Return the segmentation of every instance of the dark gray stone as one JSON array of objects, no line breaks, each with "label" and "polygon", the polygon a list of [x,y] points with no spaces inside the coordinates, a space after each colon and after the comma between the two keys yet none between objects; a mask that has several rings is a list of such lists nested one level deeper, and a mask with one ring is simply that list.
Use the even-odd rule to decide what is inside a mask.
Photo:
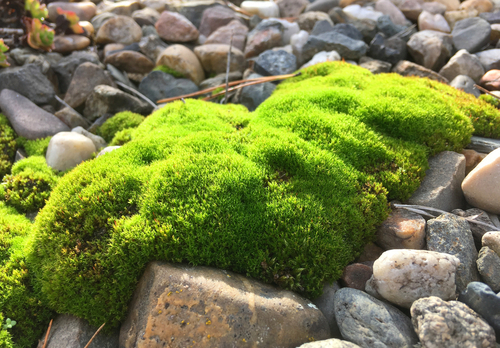
[{"label": "dark gray stone", "polygon": [[474,87],[475,81],[470,77],[466,75],[458,75],[450,82],[450,86],[454,87],[454,88],[462,90],[467,93],[471,94],[478,98],[481,93],[478,89]]},{"label": "dark gray stone", "polygon": [[465,303],[469,307],[484,318],[493,329],[495,330],[497,343],[500,343],[500,296],[491,290],[492,289],[485,284],[480,282],[471,282],[463,292],[458,296],[458,301]]},{"label": "dark gray stone", "polygon": [[34,64],[29,64],[19,67],[15,67],[5,68],[0,71],[0,91],[4,89],[9,89],[18,92],[36,104],[47,104],[53,101],[55,94],[54,88],[50,81],[42,72],[39,66]]},{"label": "dark gray stone", "polygon": [[332,25],[329,21],[325,20],[320,20],[322,21],[317,21],[314,25],[312,32],[311,31],[310,35],[314,35],[316,36],[333,30],[334,27]]},{"label": "dark gray stone", "polygon": [[470,282],[479,280],[479,275],[476,267],[477,251],[469,224],[466,220],[453,214],[446,213],[434,219],[427,221],[426,234],[427,250],[434,251],[454,255],[460,260],[460,264],[457,268],[455,282],[457,287],[457,291],[460,292],[464,290]]},{"label": "dark gray stone", "polygon": [[376,21],[375,21],[368,19],[358,20],[360,19],[353,19],[351,18],[346,22],[352,25],[361,33],[363,37],[363,41],[368,44],[372,41],[376,34],[377,34],[378,30]]},{"label": "dark gray stone", "polygon": [[331,337],[337,338],[341,337],[340,331],[335,317],[334,296],[335,294],[340,288],[337,282],[330,283],[332,284],[325,283],[323,287],[322,295],[315,299],[313,302],[323,314],[327,320],[330,328],[330,333]]},{"label": "dark gray stone", "polygon": [[394,38],[386,39],[381,33],[377,33],[374,39],[371,41],[368,53],[368,56],[372,57],[372,58],[388,62],[392,64],[396,64],[400,61],[406,59],[407,53],[406,42],[401,39],[396,37]]},{"label": "dark gray stone", "polygon": [[[406,27],[402,25],[400,25],[394,24],[388,15],[382,15],[384,16],[380,16],[377,20],[377,26],[378,30],[388,38],[392,37],[392,36],[397,34],[406,29]],[[409,37],[408,35],[404,37]]]},{"label": "dark gray stone", "polygon": [[[46,348],[84,348],[98,329],[89,325],[87,321],[67,314],[61,314],[56,317],[53,323],[47,342]],[[118,348],[119,330],[115,330],[110,335],[105,334],[101,332],[93,339],[90,347],[109,348]],[[45,339],[45,335],[41,339],[42,343]]]},{"label": "dark gray stone", "polygon": [[42,138],[53,135],[59,132],[70,131],[69,127],[53,115],[42,109],[25,97],[12,90],[5,89],[0,92],[0,108],[4,114],[9,120],[16,133],[21,136],[31,140]]},{"label": "dark gray stone", "polygon": [[312,2],[305,8],[304,12],[308,12],[315,11],[328,13],[332,8],[339,6],[340,0],[316,0]]},{"label": "dark gray stone", "polygon": [[476,136],[472,136],[471,138],[471,142],[467,146],[468,149],[472,149],[478,152],[485,153],[489,153],[500,147],[500,140],[481,137]]},{"label": "dark gray stone", "polygon": [[[485,223],[490,225],[494,225],[487,212],[477,208],[472,208],[465,211],[458,209],[453,210],[452,213],[457,215],[461,217],[467,217],[477,221]],[[476,244],[476,249],[479,250],[482,246],[482,239],[484,234],[491,231],[492,228],[478,224],[468,222]]]},{"label": "dark gray stone", "polygon": [[499,24],[500,22],[500,11],[495,11],[497,12],[487,12],[481,13],[480,12],[479,17],[485,20],[491,24]]},{"label": "dark gray stone", "polygon": [[294,55],[283,50],[267,50],[259,55],[257,59],[254,62],[254,71],[259,74],[265,76],[270,76],[279,75],[290,74],[297,70],[297,60]]},{"label": "dark gray stone", "polygon": [[61,59],[53,68],[58,78],[59,82],[59,88],[62,93],[66,93],[71,81],[73,74],[77,68],[77,67],[86,62],[90,62],[94,64],[99,65],[100,64],[98,55],[95,53],[83,51],[76,51],[71,54]]},{"label": "dark gray stone", "polygon": [[350,288],[342,288],[336,292],[334,297],[335,315],[343,338],[356,344],[362,347],[396,347],[401,348],[405,347],[410,348],[419,341],[413,329],[410,319],[398,309],[371,296],[362,291]]},{"label": "dark gray stone", "polygon": [[142,80],[139,86],[139,91],[154,102],[161,99],[174,97],[199,91],[196,84],[190,80],[185,78],[177,79],[171,75],[161,71],[153,71]]},{"label": "dark gray stone", "polygon": [[[249,86],[242,88],[240,93],[237,96],[236,102],[237,102],[247,107],[249,111],[253,111],[265,100],[270,96],[275,89],[276,85],[270,82],[265,82],[265,83]],[[262,77],[262,75],[256,74],[251,74],[247,77],[248,79]]]},{"label": "dark gray stone", "polygon": [[[211,78],[207,79],[201,82],[199,87],[201,91],[202,90],[218,86],[226,83],[226,75],[227,74],[223,73]],[[236,81],[242,79],[242,73],[238,71],[233,71],[235,72],[230,72],[228,76],[228,82]]]},{"label": "dark gray stone", "polygon": [[303,48],[302,52],[304,61],[308,61],[317,53],[323,51],[336,51],[345,59],[357,60],[367,53],[368,47],[362,40],[355,40],[349,37],[334,31],[330,31],[316,36],[310,36]]},{"label": "dark gray stone", "polygon": [[333,27],[333,31],[342,34],[351,38],[351,39],[363,41],[363,36],[359,30],[353,25],[348,23],[339,23]]},{"label": "dark gray stone", "polygon": [[486,246],[480,249],[477,261],[477,267],[480,274],[485,283],[494,291],[496,292],[500,291],[500,256],[498,255],[492,250]]},{"label": "dark gray stone", "polygon": [[457,50],[465,49],[470,53],[474,53],[485,47],[488,43],[490,38],[491,28],[490,24],[485,20],[479,17],[474,17],[461,20],[456,23],[452,31],[452,35],[453,43]]}]

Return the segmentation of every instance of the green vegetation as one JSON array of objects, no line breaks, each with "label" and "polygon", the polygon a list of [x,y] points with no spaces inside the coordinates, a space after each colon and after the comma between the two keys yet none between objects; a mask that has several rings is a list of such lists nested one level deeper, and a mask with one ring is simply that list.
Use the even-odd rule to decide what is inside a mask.
[{"label": "green vegetation", "polygon": [[488,94],[482,94],[478,97],[482,100],[483,100],[488,103],[498,108],[500,104],[500,100],[499,99],[492,96]]},{"label": "green vegetation", "polygon": [[[97,134],[104,138],[108,143],[113,142],[113,138],[120,132],[131,128],[135,128],[141,124],[144,121],[145,117],[141,115],[129,111],[125,111],[116,114],[112,117],[105,121],[103,125],[98,128]],[[123,132],[126,133],[130,133],[130,130]],[[123,136],[119,136],[119,139],[123,139]],[[122,145],[117,142],[115,145]],[[125,141],[124,143],[129,141]]]},{"label": "green vegetation", "polygon": [[29,140],[23,137],[19,137],[16,139],[17,145],[25,150],[28,156],[45,156],[49,143],[52,137],[50,135],[49,137],[33,140]]},{"label": "green vegetation", "polygon": [[159,65],[154,68],[153,71],[157,70],[162,71],[166,73],[171,75],[176,78],[182,78],[186,77],[181,73],[167,66],[163,65]]},{"label": "green vegetation", "polygon": [[3,327],[4,319],[1,313],[0,314],[0,348],[13,348],[13,345],[10,333],[8,332],[7,327]]},{"label": "green vegetation", "polygon": [[14,159],[16,146],[15,136],[16,136],[14,131],[11,127],[7,119],[4,115],[0,113],[0,180],[5,175],[9,173]]}]

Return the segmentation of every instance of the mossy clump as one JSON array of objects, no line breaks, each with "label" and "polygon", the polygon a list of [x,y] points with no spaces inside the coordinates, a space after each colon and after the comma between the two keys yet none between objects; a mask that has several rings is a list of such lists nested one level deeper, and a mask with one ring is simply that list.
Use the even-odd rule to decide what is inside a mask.
[{"label": "mossy clump", "polygon": [[[444,150],[459,150],[469,142],[473,129],[469,111],[488,107],[482,104],[466,108],[460,103],[452,103],[451,90],[425,80],[403,78],[397,75],[373,75],[366,70],[343,63],[329,63],[305,69],[302,75],[279,85],[275,93],[252,114],[240,105],[221,105],[194,100],[170,103],[147,118],[132,134],[132,140],[119,149],[79,166],[62,178],[35,222],[36,237],[31,260],[41,292],[54,310],[87,319],[94,325],[116,326],[123,319],[136,284],[147,263],[156,260],[212,266],[230,270],[290,289],[312,298],[320,294],[325,281],[339,278],[344,267],[356,257],[367,242],[373,240],[376,228],[389,214],[388,198],[405,199],[417,188],[428,166],[428,156]],[[498,113],[491,112],[494,129],[498,129]]]},{"label": "mossy clump", "polygon": [[488,103],[492,105],[497,108],[498,108],[500,104],[500,100],[499,99],[492,96],[488,94],[481,94],[479,97],[479,99],[483,100]]},{"label": "mossy clump", "polygon": [[11,335],[10,334],[7,330],[6,328],[3,328],[4,320],[3,316],[0,312],[0,348],[14,348]]},{"label": "mossy clump", "polygon": [[16,138],[17,145],[25,150],[28,156],[45,156],[49,143],[52,137],[51,136],[34,140],[29,140],[23,137]]},{"label": "mossy clump", "polygon": [[[97,134],[104,138],[106,142],[110,143],[118,132],[131,128],[135,128],[141,124],[144,121],[145,117],[136,113],[128,111],[124,111],[116,114],[112,117],[105,121],[103,125],[98,128]],[[117,145],[122,145],[120,144],[114,144]]]},{"label": "mossy clump", "polygon": [[47,166],[44,156],[32,156],[19,161],[12,166],[12,174],[4,176],[2,184],[2,190],[0,200],[4,200],[7,204],[25,213],[37,211],[43,207],[47,198],[48,198],[52,189],[57,182],[58,177],[52,169]]},{"label": "mossy clump", "polygon": [[2,114],[0,112],[0,181],[3,177],[3,176],[9,173],[14,159],[16,147],[16,143],[15,139],[16,135],[13,129],[11,128],[7,118]]},{"label": "mossy clump", "polygon": [[182,78],[186,77],[181,73],[165,65],[158,65],[160,66],[156,66],[153,70],[154,71],[158,70],[171,75],[176,78]]}]

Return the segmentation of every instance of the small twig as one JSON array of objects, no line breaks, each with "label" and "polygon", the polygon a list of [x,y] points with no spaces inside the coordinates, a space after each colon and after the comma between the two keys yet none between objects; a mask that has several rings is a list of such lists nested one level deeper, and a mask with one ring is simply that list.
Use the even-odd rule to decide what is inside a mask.
[{"label": "small twig", "polygon": [[88,347],[92,341],[104,326],[105,324],[104,322],[98,329],[95,333],[91,338],[84,348],[88,348]]},{"label": "small twig", "polygon": [[7,28],[0,28],[0,34],[7,34],[12,35],[10,34],[18,35],[22,35],[24,34],[24,30],[23,29]]},{"label": "small twig", "polygon": [[417,27],[417,26],[418,25],[415,24],[411,25],[407,28],[403,30],[402,30],[398,33],[395,34],[391,36],[388,40],[396,38],[396,37],[405,36],[405,35],[410,33],[413,29]]},{"label": "small twig", "polygon": [[486,89],[476,84],[474,84],[474,87],[485,93],[486,93],[498,99],[500,99],[500,97],[492,93]]},{"label": "small twig", "polygon": [[61,104],[67,108],[68,108],[78,115],[83,118],[83,116],[78,112],[74,109],[68,104],[66,102],[56,95],[55,94],[55,99]]},{"label": "small twig", "polygon": [[225,97],[224,104],[227,104],[228,95],[229,83],[229,75],[231,59],[231,55],[233,40],[233,32],[231,32],[230,43],[227,59],[226,73],[225,80],[226,85],[225,88]]},{"label": "small twig", "polygon": [[43,346],[43,348],[47,348],[46,347],[48,341],[48,337],[50,333],[51,328],[53,321],[53,319],[51,319],[45,338]]},{"label": "small twig", "polygon": [[119,81],[115,81],[115,83],[119,86],[136,95],[145,101],[152,106],[153,106],[154,109],[157,109],[158,107],[156,104],[144,95],[138,91],[134,89]]}]

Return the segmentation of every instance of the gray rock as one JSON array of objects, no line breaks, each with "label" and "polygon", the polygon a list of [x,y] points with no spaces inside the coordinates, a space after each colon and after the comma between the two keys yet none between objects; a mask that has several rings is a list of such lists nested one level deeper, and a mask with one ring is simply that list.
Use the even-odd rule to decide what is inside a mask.
[{"label": "gray rock", "polygon": [[411,308],[412,322],[423,346],[424,347],[472,347],[495,348],[495,334],[492,328],[477,314],[463,303],[456,301],[452,301],[446,302],[437,297],[428,297],[415,301]]},{"label": "gray rock", "polygon": [[500,256],[488,247],[483,247],[480,251],[477,260],[477,267],[480,274],[485,283],[490,287],[493,291],[498,292],[500,291]]},{"label": "gray rock", "polygon": [[71,132],[74,132],[85,136],[90,139],[93,143],[97,151],[100,151],[101,149],[106,147],[107,145],[106,141],[100,136],[91,133],[79,126],[72,129]]},{"label": "gray rock", "polygon": [[176,79],[171,75],[161,71],[153,71],[142,80],[139,86],[139,91],[154,102],[161,99],[168,98],[191,93],[199,91],[195,83],[188,79],[180,78],[182,79]]},{"label": "gray rock", "polygon": [[[340,24],[336,24],[333,28],[333,31],[342,34],[351,38],[351,39],[358,40],[363,40],[363,36],[359,30],[353,25],[349,23],[338,23]],[[311,35],[313,35],[312,32]]]},{"label": "gray rock", "polygon": [[216,30],[220,27],[224,26],[228,24],[233,20],[238,18],[237,13],[225,6],[218,5],[206,9],[203,12],[199,28],[199,33],[207,37]]},{"label": "gray rock", "polygon": [[411,204],[422,205],[448,211],[455,209],[462,209],[465,205],[465,200],[461,188],[461,183],[465,177],[465,156],[451,151],[445,151],[429,159],[429,168],[426,172],[426,176],[417,190],[410,198],[408,202]]},{"label": "gray rock", "polygon": [[306,343],[296,348],[360,348],[359,346],[353,343],[334,338],[332,339],[325,340],[314,342],[312,342]]},{"label": "gray rock", "polygon": [[475,86],[474,88],[475,81],[470,77],[466,75],[458,75],[450,82],[450,86],[451,86],[457,89],[462,90],[467,93],[474,95],[475,97],[479,97],[481,93],[480,92]]},{"label": "gray rock", "polygon": [[412,35],[407,43],[408,51],[417,64],[424,66],[425,68],[437,71],[442,68],[453,54],[455,49],[453,48],[452,35],[431,30],[423,30]]},{"label": "gray rock", "polygon": [[219,4],[211,2],[199,2],[195,1],[193,2],[188,2],[181,7],[178,12],[185,17],[197,28],[199,28],[202,20],[203,12],[207,9],[214,6],[220,6]]},{"label": "gray rock", "polygon": [[307,5],[307,6],[304,11],[304,12],[308,12],[315,11],[328,13],[332,8],[339,6],[340,0],[316,0]]},{"label": "gray rock", "polygon": [[[265,83],[248,86],[241,89],[241,92],[238,93],[235,101],[247,107],[249,111],[253,111],[265,100],[270,96],[276,87],[276,85],[270,82],[265,82]],[[251,74],[246,78],[257,78],[263,76],[258,74]]]},{"label": "gray rock", "polygon": [[[467,217],[480,222],[483,222],[490,225],[494,225],[487,212],[477,208],[472,208],[465,211],[458,209],[453,210],[452,213],[457,215],[461,217]],[[478,250],[482,245],[482,239],[484,234],[492,230],[492,228],[478,224],[472,223],[473,222],[468,222],[476,244]]]},{"label": "gray rock", "polygon": [[0,108],[11,124],[17,134],[31,140],[48,137],[63,131],[69,131],[69,127],[52,114],[42,109],[25,97],[12,90],[5,89],[0,92]]},{"label": "gray rock", "polygon": [[346,22],[354,26],[363,36],[363,41],[368,43],[372,41],[375,36],[378,32],[377,22],[373,20],[369,19],[364,19],[348,18]]},{"label": "gray rock", "polygon": [[54,87],[47,77],[43,74],[39,66],[35,64],[30,64],[19,67],[13,67],[5,68],[0,71],[0,90],[9,89],[18,92],[36,104],[47,104],[53,101],[55,94]]},{"label": "gray rock", "polygon": [[479,17],[487,21],[491,24],[499,24],[500,22],[500,11],[495,11],[497,12],[487,12],[481,13],[480,12]]},{"label": "gray rock", "polygon": [[254,71],[259,74],[265,76],[279,75],[290,74],[297,70],[297,60],[295,56],[283,50],[269,50],[260,54],[254,62]]},{"label": "gray rock", "polygon": [[67,56],[61,59],[53,68],[58,78],[59,82],[59,88],[62,93],[66,93],[71,81],[73,74],[78,67],[82,64],[86,62],[90,62],[94,64],[99,65],[100,64],[98,55],[95,53],[83,51],[76,51]]},{"label": "gray rock", "polygon": [[[215,76],[215,77],[204,80],[199,86],[200,90],[202,90],[218,86],[226,83],[226,75],[227,74],[223,73],[221,74]],[[242,73],[238,71],[233,71],[235,72],[230,72],[228,76],[228,82],[236,81],[242,79]]]},{"label": "gray rock", "polygon": [[123,73],[118,69],[112,65],[107,63],[106,68],[106,69],[110,74],[114,80],[123,83],[128,86],[134,89],[138,89],[137,88],[129,79],[127,74]]},{"label": "gray rock", "polygon": [[369,47],[368,56],[379,60],[386,61],[394,65],[398,62],[406,59],[407,53],[406,42],[399,38],[398,37],[386,39],[383,34],[377,33],[373,40],[371,42]]},{"label": "gray rock", "polygon": [[326,32],[332,31],[334,27],[333,26],[330,21],[324,20],[322,20],[315,23],[313,29],[310,34],[311,35],[316,35],[316,36]]},{"label": "gray rock", "polygon": [[348,59],[357,60],[367,53],[368,47],[362,40],[355,40],[338,32],[332,31],[315,36],[310,35],[302,50],[302,57],[306,62],[313,57],[316,53],[323,51],[337,51],[343,58]]},{"label": "gray rock", "polygon": [[469,307],[484,318],[495,331],[497,339],[497,342],[500,342],[500,296],[496,294],[486,284],[479,282],[473,282],[468,285],[466,290],[462,292],[458,298],[458,301],[465,303]]},{"label": "gray rock", "polygon": [[470,77],[478,84],[485,72],[483,67],[478,57],[469,53],[465,49],[461,49],[451,58],[445,66],[444,65],[438,73],[450,81],[454,79],[457,75],[466,75]]},{"label": "gray rock", "polygon": [[153,61],[156,61],[158,57],[163,50],[169,46],[163,42],[157,35],[149,35],[142,37],[138,44],[141,52]]},{"label": "gray rock", "polygon": [[150,25],[154,26],[160,16],[160,13],[156,10],[152,8],[147,7],[142,9],[134,11],[132,14],[132,17],[141,27],[146,25]]},{"label": "gray rock", "polygon": [[461,20],[456,23],[452,31],[453,43],[458,50],[465,49],[470,53],[474,53],[480,50],[488,44],[490,38],[491,28],[490,24],[485,20],[479,17],[473,17]]},{"label": "gray rock", "polygon": [[115,114],[121,111],[130,111],[144,115],[148,115],[154,108],[149,104],[136,97],[121,91],[121,90],[105,85],[100,85],[95,87],[93,91],[88,98],[85,104],[83,115],[88,121],[92,122],[98,118],[106,114]]},{"label": "gray rock", "polygon": [[328,322],[330,329],[330,337],[341,337],[340,331],[335,317],[334,296],[335,294],[340,288],[337,282],[330,283],[332,284],[325,283],[323,287],[322,295],[315,299],[313,302],[323,314]]},{"label": "gray rock", "polygon": [[373,347],[377,348],[388,347],[401,348],[406,347],[410,348],[419,341],[418,340],[412,327],[410,318],[409,318],[399,310],[359,290],[348,288],[343,288],[336,292],[334,297],[336,318],[343,338],[357,344],[361,347]]},{"label": "gray rock", "polygon": [[471,142],[467,146],[468,149],[472,149],[478,152],[485,153],[489,153],[500,147],[500,140],[481,137],[476,136],[472,136],[471,138]]},{"label": "gray rock", "polygon": [[494,69],[500,69],[500,49],[489,49],[491,50],[487,50],[480,52],[478,52],[474,55],[479,58],[480,61],[483,66],[485,72]]},{"label": "gray rock", "polygon": [[375,59],[371,59],[371,60],[360,63],[359,66],[367,69],[371,71],[373,74],[386,73],[390,72],[392,67],[391,63],[390,63]]},{"label": "gray rock", "polygon": [[388,15],[382,15],[384,16],[380,16],[377,20],[377,27],[380,33],[381,32],[385,37],[389,38],[397,34],[406,29],[405,25],[400,25],[394,24]]},{"label": "gray rock", "polygon": [[275,21],[262,21],[252,30],[247,35],[247,41],[244,53],[246,58],[256,56],[265,51],[281,45],[283,40],[285,27],[282,23]]},{"label": "gray rock", "polygon": [[56,112],[54,115],[64,123],[71,129],[80,126],[86,129],[90,126],[90,123],[72,108],[71,108],[66,107]]},{"label": "gray rock", "polygon": [[142,36],[145,37],[152,35],[159,38],[159,35],[155,27],[151,25],[144,25],[146,26],[142,26]]},{"label": "gray rock", "polygon": [[[67,314],[60,314],[55,319],[51,328],[49,337],[48,338],[46,348],[80,348],[85,347],[97,330],[97,328],[90,326],[87,321]],[[118,331],[114,330],[110,335],[105,334],[101,332],[92,340],[91,347],[108,348],[118,348]],[[45,339],[45,335],[41,339],[42,343]]]},{"label": "gray rock", "polygon": [[454,255],[460,260],[460,264],[457,268],[455,281],[457,286],[457,292],[464,290],[471,281],[479,281],[479,276],[476,267],[477,250],[475,246],[472,234],[470,230],[468,222],[460,217],[452,214],[443,214],[436,218],[427,221],[426,233],[427,249],[433,251]]},{"label": "gray rock", "polygon": [[403,76],[415,76],[424,77],[444,83],[448,84],[449,82],[448,80],[437,73],[420,65],[404,60],[397,63],[391,71],[399,74]]},{"label": "gray rock", "polygon": [[91,20],[91,24],[93,25],[95,33],[97,33],[101,26],[108,20],[117,16],[116,14],[109,12],[104,12],[94,16]]}]

